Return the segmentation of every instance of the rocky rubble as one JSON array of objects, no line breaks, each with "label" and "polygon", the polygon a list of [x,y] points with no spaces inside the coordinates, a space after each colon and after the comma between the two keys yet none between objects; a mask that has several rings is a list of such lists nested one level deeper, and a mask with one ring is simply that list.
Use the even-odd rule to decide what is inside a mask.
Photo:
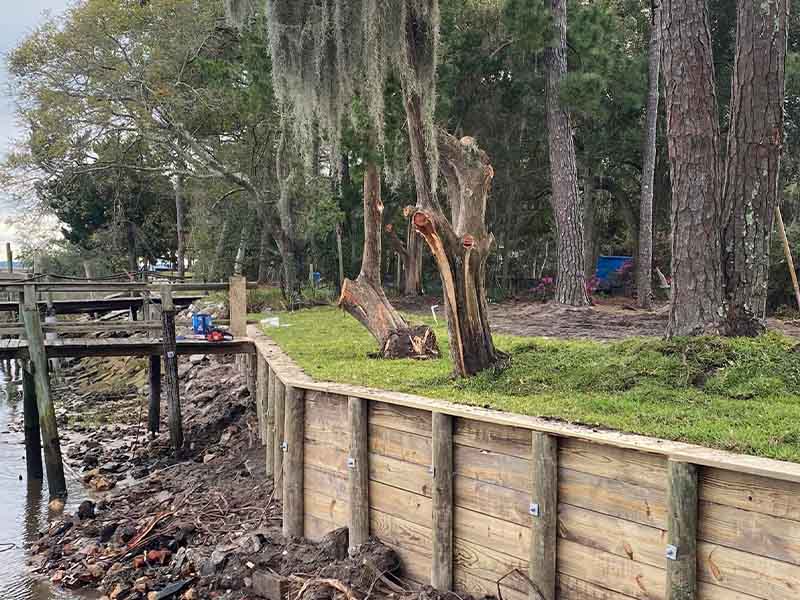
[{"label": "rocky rubble", "polygon": [[[176,454],[171,451],[163,422],[160,436],[146,434],[146,392],[139,384],[143,361],[121,365],[87,359],[65,366],[65,384],[59,391],[64,451],[68,466],[86,482],[88,497],[75,512],[55,520],[30,549],[32,568],[62,587],[96,589],[110,600],[142,600],[223,598],[233,600],[269,596],[268,583],[276,577],[286,585],[292,598],[361,600],[370,597],[437,597],[431,589],[416,589],[394,576],[400,564],[394,551],[373,540],[354,556],[347,556],[347,529],[335,532],[319,544],[281,536],[280,505],[273,500],[272,481],[265,477],[264,454],[258,435],[255,409],[243,378],[231,363],[200,356],[181,361],[180,376],[186,446]],[[128,376],[132,384],[117,381],[116,391],[105,395],[89,382],[87,371],[102,379],[104,369],[112,369],[120,380]],[[93,414],[92,419],[76,419],[77,414]],[[162,406],[162,419],[166,421],[167,407]]]}]

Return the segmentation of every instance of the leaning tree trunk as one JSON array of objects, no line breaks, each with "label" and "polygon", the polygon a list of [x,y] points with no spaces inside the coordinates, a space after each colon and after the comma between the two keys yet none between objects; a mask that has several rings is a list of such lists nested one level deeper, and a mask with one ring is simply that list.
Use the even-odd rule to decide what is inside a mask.
[{"label": "leaning tree trunk", "polygon": [[646,137],[643,150],[643,166],[640,205],[639,246],[637,265],[637,301],[639,308],[652,309],[653,215],[654,180],[657,151],[657,127],[659,103],[659,91],[661,48],[661,0],[651,0],[651,25],[648,61],[648,71],[649,79],[646,118]]},{"label": "leaning tree trunk", "polygon": [[185,181],[183,175],[178,175],[175,179],[174,186],[176,217],[177,247],[176,250],[177,274],[178,279],[182,281],[185,275],[185,228],[184,217],[185,210],[184,185]]},{"label": "leaning tree trunk", "polygon": [[721,248],[720,171],[720,135],[710,29],[705,0],[663,0],[662,23],[663,52],[662,63],[665,88],[668,146],[672,187],[672,285],[670,317],[667,332],[667,336],[686,335],[719,334],[723,318]]},{"label": "leaning tree trunk", "polygon": [[439,356],[439,350],[434,332],[427,326],[410,326],[389,302],[381,285],[381,230],[383,207],[381,196],[381,180],[379,170],[375,162],[366,162],[364,181],[364,219],[365,237],[360,275],[353,281],[345,278],[338,305],[362,324],[378,342],[380,356],[386,358],[430,358]]},{"label": "leaning tree trunk", "polygon": [[737,38],[731,102],[731,120],[727,145],[727,158],[723,199],[726,217],[724,233],[724,275],[727,316],[726,333],[730,335],[758,335],[766,330],[765,320],[771,235],[779,191],[779,177],[783,147],[785,80],[785,61],[787,45],[788,0],[739,0],[737,10]]},{"label": "leaning tree trunk", "polygon": [[219,236],[217,240],[213,257],[209,270],[209,277],[213,280],[219,280],[223,277],[222,266],[230,228],[230,218],[227,214],[223,217],[223,221]]},{"label": "leaning tree trunk", "polygon": [[547,72],[546,89],[546,107],[552,192],[551,199],[556,225],[558,244],[558,266],[555,301],[560,304],[575,306],[585,306],[590,304],[586,288],[583,243],[582,211],[578,192],[576,158],[570,116],[562,107],[560,99],[560,86],[567,72],[567,0],[549,0],[552,12],[555,40],[553,45],[545,49],[545,59]]}]

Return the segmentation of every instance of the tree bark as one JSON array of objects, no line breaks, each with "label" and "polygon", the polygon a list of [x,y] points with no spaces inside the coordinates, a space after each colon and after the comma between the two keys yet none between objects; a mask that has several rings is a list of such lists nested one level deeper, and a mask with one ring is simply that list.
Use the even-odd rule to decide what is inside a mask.
[{"label": "tree bark", "polygon": [[422,238],[415,231],[410,219],[415,211],[414,207],[406,207],[402,213],[409,219],[407,236],[405,244],[399,237],[392,224],[387,224],[385,228],[391,247],[399,255],[402,266],[402,276],[400,290],[400,295],[422,295],[420,270]]},{"label": "tree bark", "polygon": [[127,219],[126,224],[126,239],[128,258],[128,267],[129,273],[138,273],[138,258],[135,228],[133,222]]},{"label": "tree bark", "polygon": [[411,327],[389,302],[381,285],[381,232],[383,205],[381,198],[381,180],[379,168],[373,161],[367,161],[364,178],[364,220],[365,236],[360,274],[355,281],[345,279],[338,305],[362,324],[378,342],[380,356],[386,358],[430,358],[440,356],[434,332],[427,326]]},{"label": "tree bark", "polygon": [[249,239],[252,222],[248,219],[243,226],[240,235],[240,240],[237,248],[237,252],[234,264],[234,274],[238,276],[242,275],[244,272],[244,263],[246,255],[247,243]]},{"label": "tree bark", "polygon": [[567,72],[567,0],[549,0],[552,12],[555,41],[553,45],[545,49],[545,59],[547,72],[546,91],[546,107],[552,192],[551,199],[556,224],[558,243],[558,266],[555,301],[560,304],[575,306],[585,306],[589,304],[586,287],[583,248],[583,237],[582,214],[578,192],[575,150],[570,115],[562,108],[559,95],[561,83]]},{"label": "tree bark", "polygon": [[711,36],[705,0],[663,0],[662,23],[663,52],[662,64],[666,95],[667,136],[672,186],[672,289],[668,336],[713,334],[720,333],[724,314],[722,298],[720,176],[720,137]]},{"label": "tree bark", "polygon": [[654,180],[657,151],[657,128],[659,104],[659,91],[661,48],[661,0],[651,0],[651,26],[648,59],[648,72],[649,78],[646,117],[646,133],[643,151],[643,166],[640,207],[639,246],[637,265],[637,301],[639,308],[652,309],[653,215]]},{"label": "tree bark", "polygon": [[270,246],[272,238],[268,212],[264,203],[262,201],[259,205],[260,219],[261,224],[259,246],[258,281],[259,284],[267,283],[269,266]]},{"label": "tree bark", "polygon": [[593,176],[590,170],[587,169],[587,174],[584,181],[583,216],[584,244],[583,243],[584,264],[584,277],[587,284],[594,276],[596,271],[597,255],[596,249],[598,245],[596,237],[596,212]]},{"label": "tree bark", "polygon": [[730,111],[731,118],[727,144],[727,158],[723,196],[725,216],[723,267],[724,271],[727,334],[754,336],[766,331],[765,324],[770,245],[775,211],[778,204],[779,182],[783,144],[785,85],[785,61],[787,46],[788,0],[739,0],[737,4],[737,38]]},{"label": "tree bark", "polygon": [[185,203],[185,199],[184,195],[185,185],[184,176],[178,175],[175,179],[174,186],[176,214],[177,247],[176,250],[177,274],[179,280],[183,280],[185,275],[185,225],[184,221]]},{"label": "tree bark", "polygon": [[297,237],[292,208],[291,184],[295,174],[290,164],[288,142],[284,124],[284,129],[281,134],[276,155],[276,169],[279,185],[279,196],[277,205],[280,222],[280,234],[277,241],[283,264],[286,299],[293,308],[295,296],[299,295],[299,280],[298,275],[301,266],[298,251]]},{"label": "tree bark", "polygon": [[208,272],[209,278],[213,280],[221,280],[223,276],[221,265],[223,260],[227,238],[230,227],[230,217],[226,214],[223,218],[222,224],[215,248],[213,259]]}]

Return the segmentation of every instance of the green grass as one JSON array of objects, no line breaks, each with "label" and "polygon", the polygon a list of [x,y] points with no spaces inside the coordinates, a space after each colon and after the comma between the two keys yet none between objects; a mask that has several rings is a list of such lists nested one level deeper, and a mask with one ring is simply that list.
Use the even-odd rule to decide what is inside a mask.
[{"label": "green grass", "polygon": [[[495,335],[496,345],[512,357],[511,367],[500,373],[485,373],[468,380],[452,380],[450,358],[431,361],[383,360],[367,357],[377,349],[374,340],[356,321],[335,308],[323,308],[280,315],[281,323],[290,325],[265,331],[314,378],[412,393],[467,404],[704,445],[742,453],[800,462],[800,346],[793,339],[772,333],[757,339],[696,338],[675,340],[635,339],[611,343],[554,340]],[[441,322],[435,328],[444,355],[448,353],[446,329]]]}]

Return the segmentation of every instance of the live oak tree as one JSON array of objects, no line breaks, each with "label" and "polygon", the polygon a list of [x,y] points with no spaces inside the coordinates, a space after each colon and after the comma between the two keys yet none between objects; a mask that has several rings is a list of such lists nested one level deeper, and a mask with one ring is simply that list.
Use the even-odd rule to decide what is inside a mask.
[{"label": "live oak tree", "polygon": [[788,4],[786,0],[737,1],[736,57],[731,91],[730,126],[725,160],[721,159],[721,139],[709,18],[705,0],[664,0],[662,30],[664,42],[663,63],[666,93],[667,127],[672,185],[672,296],[668,335],[709,334],[754,335],[764,330],[765,292],[773,214],[777,204],[780,163],[783,140],[784,65],[786,52]]}]

